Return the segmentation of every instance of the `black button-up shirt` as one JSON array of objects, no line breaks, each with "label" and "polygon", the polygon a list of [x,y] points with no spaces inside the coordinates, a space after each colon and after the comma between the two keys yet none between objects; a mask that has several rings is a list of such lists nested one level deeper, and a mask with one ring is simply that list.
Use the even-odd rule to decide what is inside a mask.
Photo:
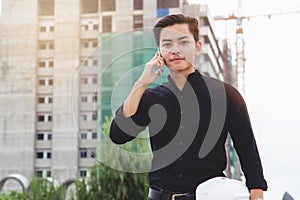
[{"label": "black button-up shirt", "polygon": [[136,135],[148,126],[150,135],[151,147],[153,152],[152,169],[149,173],[149,182],[151,186],[156,186],[165,190],[177,192],[194,192],[198,185],[210,178],[218,176],[225,176],[223,172],[225,170],[227,161],[226,157],[225,144],[228,133],[230,133],[241,162],[242,169],[246,178],[246,184],[249,189],[256,188],[267,189],[267,185],[263,175],[262,167],[245,102],[239,93],[234,87],[215,79],[201,75],[197,70],[188,76],[186,83],[181,92],[170,77],[168,82],[154,88],[148,88],[143,95],[137,111],[135,115],[129,118],[125,118],[122,113],[122,106],[117,110],[116,115],[111,125],[110,132],[110,137],[113,142],[119,144],[125,143],[135,138]]}]

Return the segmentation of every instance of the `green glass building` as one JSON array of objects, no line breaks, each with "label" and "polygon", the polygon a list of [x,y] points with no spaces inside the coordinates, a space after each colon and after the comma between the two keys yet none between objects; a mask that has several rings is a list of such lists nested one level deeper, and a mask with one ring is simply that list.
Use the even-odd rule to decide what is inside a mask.
[{"label": "green glass building", "polygon": [[[127,32],[118,34],[104,34],[100,36],[99,55],[99,68],[98,81],[99,85],[98,90],[98,118],[100,125],[104,122],[106,117],[111,117],[119,106],[122,104],[128,95],[134,83],[139,77],[144,69],[144,65],[152,58],[157,51],[155,40],[152,31],[144,29],[143,30]],[[169,70],[164,69],[164,74],[158,78],[152,86],[160,84],[167,80],[167,71]]]}]

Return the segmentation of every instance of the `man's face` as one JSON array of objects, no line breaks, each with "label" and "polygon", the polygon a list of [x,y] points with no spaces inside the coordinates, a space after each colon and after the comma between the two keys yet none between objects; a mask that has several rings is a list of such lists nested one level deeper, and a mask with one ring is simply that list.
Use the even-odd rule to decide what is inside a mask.
[{"label": "man's face", "polygon": [[200,41],[196,43],[191,32],[189,31],[188,24],[174,24],[176,25],[169,26],[162,29],[160,35],[160,47],[161,54],[165,61],[165,64],[170,68],[168,69],[174,70],[178,72],[184,71],[189,69],[193,69],[193,65],[194,61],[196,55],[200,53],[201,47],[202,45]]}]

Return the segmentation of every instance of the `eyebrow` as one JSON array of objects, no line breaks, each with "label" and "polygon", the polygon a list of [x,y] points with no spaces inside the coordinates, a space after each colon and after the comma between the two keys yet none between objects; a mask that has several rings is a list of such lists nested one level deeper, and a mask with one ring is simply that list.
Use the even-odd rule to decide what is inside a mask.
[{"label": "eyebrow", "polygon": [[178,40],[180,40],[188,38],[188,36],[181,36],[183,37],[179,37]]},{"label": "eyebrow", "polygon": [[[180,40],[188,38],[188,36],[183,36],[181,37],[180,37],[176,40]],[[173,40],[170,39],[164,39],[160,42],[169,42]]]}]

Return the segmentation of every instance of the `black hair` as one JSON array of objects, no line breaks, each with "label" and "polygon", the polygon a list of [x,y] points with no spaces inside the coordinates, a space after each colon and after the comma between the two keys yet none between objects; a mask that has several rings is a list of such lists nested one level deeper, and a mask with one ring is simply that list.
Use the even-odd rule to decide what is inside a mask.
[{"label": "black hair", "polygon": [[189,31],[191,32],[194,38],[195,42],[198,42],[199,38],[199,28],[198,26],[199,24],[197,19],[193,17],[187,16],[180,14],[171,14],[173,15],[169,15],[161,19],[154,25],[153,30],[153,31],[157,46],[159,46],[160,34],[161,30],[166,27],[171,26],[175,24],[188,24]]}]

